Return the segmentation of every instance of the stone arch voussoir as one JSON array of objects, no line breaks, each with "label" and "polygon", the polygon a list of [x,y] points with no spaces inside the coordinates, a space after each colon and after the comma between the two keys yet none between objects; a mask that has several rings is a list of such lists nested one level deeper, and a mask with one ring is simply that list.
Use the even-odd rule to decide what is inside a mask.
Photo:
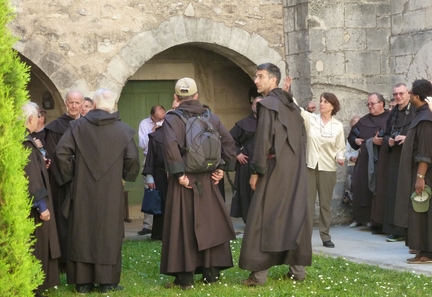
[{"label": "stone arch voussoir", "polygon": [[214,22],[213,20],[205,18],[192,18],[181,16],[176,16],[162,23],[157,28],[140,33],[131,38],[128,43],[124,46],[116,56],[114,56],[108,64],[106,70],[99,80],[99,87],[109,88],[120,95],[122,89],[128,78],[134,74],[137,70],[155,55],[167,49],[177,45],[186,44],[199,44],[203,47],[218,53],[232,60],[247,73],[253,77],[256,65],[265,62],[270,62],[276,65],[281,69],[282,75],[284,78],[286,65],[284,60],[280,54],[269,46],[267,41],[261,36],[255,33],[250,33],[240,28],[235,27],[233,28],[227,26],[221,22]]}]

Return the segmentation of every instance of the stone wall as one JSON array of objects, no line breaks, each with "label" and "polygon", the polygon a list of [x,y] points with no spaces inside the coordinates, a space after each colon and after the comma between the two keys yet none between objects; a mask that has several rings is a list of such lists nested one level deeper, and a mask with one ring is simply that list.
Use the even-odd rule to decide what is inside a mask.
[{"label": "stone wall", "polygon": [[[256,63],[271,62],[276,64],[294,79],[292,90],[302,106],[309,100],[317,101],[323,91],[334,92],[340,100],[342,109],[336,117],[344,123],[347,133],[349,119],[356,114],[362,115],[369,112],[364,105],[368,92],[381,92],[389,101],[393,83],[402,82],[410,83],[417,78],[432,78],[432,2],[428,0],[376,0],[372,1],[334,0],[193,0],[189,1],[159,0],[110,0],[102,1],[80,0],[11,0],[17,12],[17,17],[11,24],[12,31],[20,38],[15,47],[34,67],[38,78],[55,97],[60,106],[48,115],[53,118],[65,108],[61,99],[69,89],[79,89],[89,96],[98,88],[108,88],[119,94],[129,78],[140,79],[147,76],[150,69],[174,60],[173,48],[180,46],[193,47],[220,55],[231,62],[213,63],[215,70],[230,72],[230,76],[204,81],[216,87],[208,92],[208,101],[230,126],[248,111],[248,105],[241,106],[226,93],[236,86],[236,78],[240,76],[242,88],[246,88],[249,78],[253,78]],[[349,208],[340,207],[346,168],[339,168],[333,203],[334,223],[345,223],[350,220]],[[230,90],[219,85],[231,81]],[[171,76],[177,73],[173,66],[169,71]],[[30,93],[41,95],[41,90]],[[31,88],[37,88],[37,83],[33,83]]]},{"label": "stone wall", "polygon": [[71,88],[78,88],[89,94],[102,86],[109,87],[119,94],[127,78],[156,54],[172,46],[193,42],[201,42],[213,44],[228,48],[244,57],[237,58],[239,66],[251,75],[255,64],[270,60],[284,69],[283,56],[282,12],[281,1],[267,0],[258,2],[250,0],[226,1],[175,1],[171,0],[147,1],[131,0],[133,1],[113,0],[100,2],[86,0],[74,1],[70,0],[48,1],[15,1],[11,3],[17,8],[18,16],[11,26],[12,30],[21,39],[14,47],[24,56],[41,68],[54,83],[59,92],[63,95]]}]

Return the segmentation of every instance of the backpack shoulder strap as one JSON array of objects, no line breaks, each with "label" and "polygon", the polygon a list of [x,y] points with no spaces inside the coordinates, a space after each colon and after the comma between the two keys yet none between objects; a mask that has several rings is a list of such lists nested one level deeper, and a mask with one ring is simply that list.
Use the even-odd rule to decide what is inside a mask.
[{"label": "backpack shoulder strap", "polygon": [[175,109],[177,110],[171,110],[167,112],[170,114],[174,114],[182,119],[182,120],[186,125],[187,119],[188,121],[188,117],[187,115],[184,111],[180,109]]}]

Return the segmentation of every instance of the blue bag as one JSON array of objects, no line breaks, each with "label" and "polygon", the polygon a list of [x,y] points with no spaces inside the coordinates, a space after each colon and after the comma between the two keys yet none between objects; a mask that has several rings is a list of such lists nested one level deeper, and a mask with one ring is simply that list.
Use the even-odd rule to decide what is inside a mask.
[{"label": "blue bag", "polygon": [[145,189],[144,195],[142,203],[141,212],[142,212],[147,214],[158,215],[162,214],[161,199],[160,195],[158,190],[149,189]]}]

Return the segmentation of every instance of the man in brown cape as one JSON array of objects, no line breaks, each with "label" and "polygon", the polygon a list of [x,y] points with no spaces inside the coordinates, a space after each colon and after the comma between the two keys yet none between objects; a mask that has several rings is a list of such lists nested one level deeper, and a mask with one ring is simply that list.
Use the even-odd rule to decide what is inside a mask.
[{"label": "man in brown cape", "polygon": [[69,229],[69,250],[67,266],[67,283],[76,285],[77,292],[84,293],[94,290],[94,283],[100,284],[100,291],[104,293],[113,290],[120,290],[124,288],[119,286],[121,270],[121,251],[124,234],[124,207],[122,179],[128,181],[135,181],[140,169],[138,150],[133,138],[135,131],[130,127],[120,120],[117,112],[113,112],[116,102],[114,94],[107,90],[102,89],[95,92],[94,97],[95,109],[88,112],[85,117],[70,123],[70,127],[59,141],[56,150],[56,157],[63,182],[73,181],[70,208],[68,213]]},{"label": "man in brown cape", "polygon": [[308,225],[305,148],[305,130],[299,107],[293,101],[292,95],[277,87],[281,78],[280,70],[276,65],[269,63],[258,65],[254,82],[258,90],[265,98],[258,103],[258,123],[255,138],[254,156],[251,162],[252,175],[250,179],[250,185],[255,192],[252,199],[245,228],[239,262],[240,268],[252,271],[248,279],[244,280],[243,284],[247,286],[261,285],[266,282],[268,271],[271,266],[286,264],[290,265],[289,277],[302,281],[305,277],[305,267],[311,264],[312,251],[311,246],[311,229]]},{"label": "man in brown cape", "polygon": [[49,173],[55,216],[60,244],[61,252],[61,258],[59,259],[60,269],[65,270],[67,259],[68,229],[68,223],[62,211],[62,206],[70,190],[71,183],[63,184],[58,170],[55,158],[54,158],[56,146],[63,135],[69,127],[71,121],[80,118],[82,107],[84,103],[84,95],[78,91],[70,91],[66,94],[65,101],[67,112],[48,124],[45,128],[45,143],[44,147],[52,163],[49,169]]},{"label": "man in brown cape", "polygon": [[[432,160],[432,113],[428,106],[432,99],[432,85],[430,81],[424,79],[420,79],[413,82],[410,92],[410,103],[416,108],[416,112],[407,134],[405,140],[401,155],[398,179],[395,210],[395,225],[402,227],[407,228],[406,245],[412,250],[417,251],[416,257],[407,259],[407,264],[423,264],[432,263],[432,208],[430,204],[430,196],[422,204],[411,199],[418,195],[425,197],[429,196],[421,193],[426,190],[426,186],[432,187],[432,172],[431,168]],[[416,194],[412,197],[414,191]]]},{"label": "man in brown cape", "polygon": [[[169,174],[168,188],[165,211],[160,272],[164,274],[175,276],[174,282],[166,284],[166,288],[179,287],[187,289],[194,284],[194,273],[202,273],[204,282],[212,283],[217,281],[222,270],[233,266],[229,241],[236,238],[229,214],[217,185],[218,181],[223,177],[223,170],[234,171],[236,158],[236,153],[233,139],[216,115],[210,114],[210,122],[219,133],[221,142],[221,156],[225,164],[221,164],[214,172],[192,173],[186,173],[182,155],[186,140],[185,124],[179,116],[171,113],[167,113],[162,127],[164,156]],[[206,110],[198,100],[197,86],[194,80],[190,78],[182,78],[176,83],[174,99],[181,103],[177,108],[191,116],[203,114]]]},{"label": "man in brown cape", "polygon": [[[30,216],[34,221],[35,225],[39,225],[35,228],[34,236],[36,240],[33,252],[36,258],[41,261],[43,271],[45,275],[44,281],[37,289],[35,296],[41,296],[41,291],[45,289],[59,285],[60,283],[58,267],[58,259],[60,256],[60,248],[58,239],[48,175],[46,168],[50,164],[45,162],[45,159],[31,136],[28,134],[23,143],[24,147],[28,148],[30,152],[29,160],[24,169],[29,182],[28,185],[28,191],[30,196],[33,200]],[[29,134],[34,132],[37,128],[38,120],[40,116],[38,106],[32,102],[28,102],[22,107],[25,118],[25,125]]]},{"label": "man in brown cape", "polygon": [[230,133],[234,140],[237,154],[236,173],[234,182],[235,194],[232,199],[230,215],[237,218],[241,217],[245,223],[253,194],[253,192],[249,185],[250,173],[249,161],[253,158],[254,141],[257,124],[256,106],[258,101],[262,100],[262,96],[257,96],[252,103],[252,113],[248,116],[238,121],[230,131]]},{"label": "man in brown cape", "polygon": [[[356,227],[361,224],[367,224],[371,223],[371,211],[373,199],[376,191],[376,180],[379,152],[383,141],[383,137],[386,126],[389,113],[385,108],[385,101],[383,96],[378,93],[370,93],[366,105],[369,109],[369,113],[362,117],[352,128],[348,137],[348,141],[352,148],[356,150],[361,149],[356,163],[352,182],[353,202],[353,213]],[[377,234],[381,233],[381,226],[372,226],[372,234]]]}]

